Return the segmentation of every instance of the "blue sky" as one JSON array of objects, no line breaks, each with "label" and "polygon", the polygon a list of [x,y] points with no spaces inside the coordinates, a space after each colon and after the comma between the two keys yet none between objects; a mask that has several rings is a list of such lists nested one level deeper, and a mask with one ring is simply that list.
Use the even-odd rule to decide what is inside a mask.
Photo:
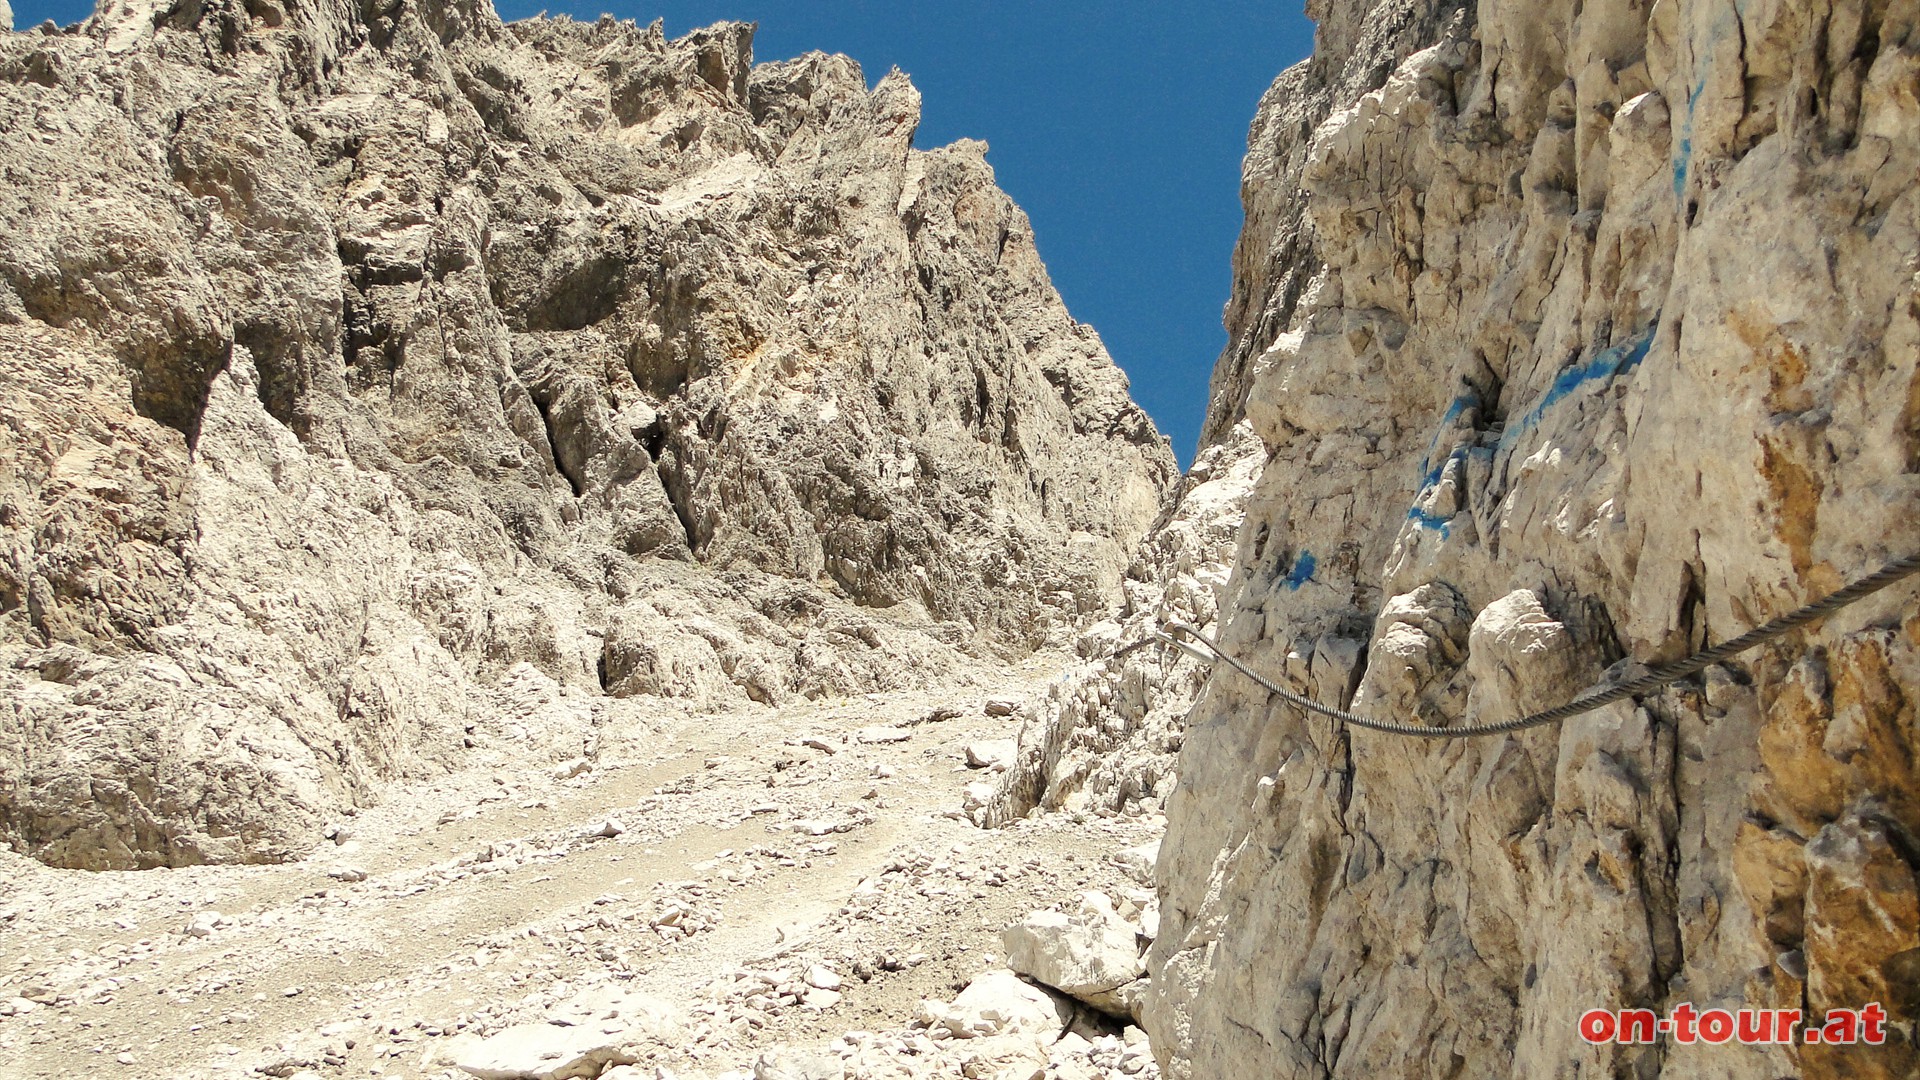
[{"label": "blue sky", "polygon": [[[496,0],[503,18],[517,19],[545,10],[591,20],[603,10],[644,23],[663,17],[670,37],[724,18],[757,21],[756,59],[784,59],[814,49],[850,54],[874,82],[894,65],[910,74],[924,99],[917,145],[930,148],[965,136],[987,140],[998,181],[1032,217],[1042,258],[1075,317],[1094,326],[1132,380],[1134,395],[1172,440],[1183,464],[1190,460],[1204,412],[1210,367],[1226,341],[1219,318],[1229,290],[1231,250],[1241,222],[1237,179],[1247,128],[1260,95],[1278,73],[1310,52],[1312,29],[1299,0],[1209,0],[1185,5],[1127,0],[949,0],[912,4],[857,0],[671,0],[667,2]],[[76,0],[12,0],[17,26],[81,20],[92,8]]]}]

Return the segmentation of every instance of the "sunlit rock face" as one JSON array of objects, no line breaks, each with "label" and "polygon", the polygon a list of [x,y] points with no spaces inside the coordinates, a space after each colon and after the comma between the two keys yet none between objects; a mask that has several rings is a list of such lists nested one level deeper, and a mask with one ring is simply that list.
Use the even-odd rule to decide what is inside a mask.
[{"label": "sunlit rock face", "polygon": [[[1920,173],[1920,7],[1910,3],[1328,2],[1310,6],[1320,30],[1314,58],[1280,76],[1254,121],[1228,353],[1215,375],[1214,435],[1247,423],[1269,456],[1251,487],[1217,623],[1224,646],[1300,692],[1388,719],[1438,725],[1498,720],[1574,697],[1622,655],[1658,661],[1737,634],[1920,546]],[[1920,699],[1920,615],[1909,583],[1665,693],[1510,737],[1434,743],[1331,728],[1217,669],[1183,728],[1160,860],[1161,918],[1144,1015],[1167,1073],[1178,1077],[1909,1076],[1920,1066],[1901,1023],[1883,1047],[1584,1044],[1575,1021],[1589,1007],[1854,1007],[1876,1000],[1901,1017],[1914,1007],[1920,920],[1916,899],[1915,700]]]},{"label": "sunlit rock face", "polygon": [[370,7],[329,0],[231,0],[171,6],[128,0],[71,31],[0,37],[0,460],[0,837],[50,863],[101,868],[281,858],[310,839],[323,814],[375,798],[387,783],[483,761],[512,742],[564,759],[592,751],[608,725],[640,723],[634,702],[668,698],[702,709],[852,692],[927,679],[964,650],[1013,654],[1070,636],[1118,599],[1121,575],[1174,473],[1173,459],[1091,329],[1072,320],[1049,283],[1026,218],[995,185],[980,143],[912,150],[919,95],[897,72],[872,87],[851,60],[818,54],[754,67],[747,25],[720,25],[669,43],[656,27],[546,19],[504,26],[485,2]]}]

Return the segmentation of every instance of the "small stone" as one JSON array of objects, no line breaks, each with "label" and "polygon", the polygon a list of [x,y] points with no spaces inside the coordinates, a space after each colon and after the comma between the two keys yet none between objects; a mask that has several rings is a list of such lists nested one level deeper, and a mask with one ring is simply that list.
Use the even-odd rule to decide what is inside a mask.
[{"label": "small stone", "polygon": [[1019,703],[1011,699],[991,698],[984,703],[984,711],[986,715],[994,717],[1006,717],[1014,715],[1018,711]]},{"label": "small stone", "polygon": [[810,836],[822,836],[837,833],[851,832],[855,825],[849,821],[832,822],[815,819],[797,819],[786,826],[790,831]]},{"label": "small stone", "polygon": [[209,937],[225,921],[223,915],[217,911],[204,911],[196,914],[182,931],[186,935],[198,938]]},{"label": "small stone", "polygon": [[841,976],[830,968],[817,964],[810,967],[805,976],[805,980],[809,986],[824,990],[839,990],[843,984]]},{"label": "small stone", "polygon": [[346,883],[353,883],[365,881],[368,876],[366,871],[356,866],[349,866],[335,867],[326,873],[329,878]]},{"label": "small stone", "polygon": [[856,740],[864,744],[890,744],[903,742],[912,738],[912,732],[906,728],[885,726],[876,726],[859,729],[855,736]]},{"label": "small stone", "polygon": [[564,1080],[568,1078],[597,1076],[610,1065],[633,1064],[637,1059],[621,1046],[621,1037],[607,1035],[589,1026],[562,1026],[540,1023],[515,1025],[460,1049],[454,1056],[453,1065],[481,1080]]},{"label": "small stone", "polygon": [[1006,739],[1004,740],[984,740],[968,744],[965,748],[965,759],[968,768],[1004,770],[1012,763],[1017,751],[1016,740]]},{"label": "small stone", "polygon": [[1802,950],[1796,949],[1780,953],[1776,958],[1776,963],[1780,970],[1791,978],[1800,981],[1805,981],[1807,974],[1806,956]]}]

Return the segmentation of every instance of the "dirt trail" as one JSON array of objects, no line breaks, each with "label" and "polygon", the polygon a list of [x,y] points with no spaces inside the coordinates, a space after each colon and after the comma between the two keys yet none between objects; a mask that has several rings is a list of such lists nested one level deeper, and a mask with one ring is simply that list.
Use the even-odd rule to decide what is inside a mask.
[{"label": "dirt trail", "polygon": [[[453,1040],[528,1018],[581,987],[609,981],[664,997],[689,1011],[689,1038],[657,1052],[658,1066],[714,1072],[751,1067],[760,1048],[861,1030],[907,1029],[920,997],[949,998],[977,972],[1001,964],[997,932],[1030,909],[1066,902],[1090,887],[1143,904],[1148,895],[1106,857],[1155,834],[1152,820],[1055,817],[985,833],[958,816],[964,785],[986,778],[964,762],[968,742],[1014,737],[1018,720],[986,716],[984,699],[1036,694],[1062,665],[1058,657],[964,675],[941,688],[699,717],[652,716],[660,731],[615,733],[661,752],[626,765],[604,762],[561,780],[545,764],[511,763],[393,790],[385,804],[340,823],[343,834],[294,864],[85,874],[0,855],[0,1012],[0,1077],[371,1076],[466,1076],[448,1064]],[[837,991],[788,1002],[773,988],[822,963],[845,978]]]}]

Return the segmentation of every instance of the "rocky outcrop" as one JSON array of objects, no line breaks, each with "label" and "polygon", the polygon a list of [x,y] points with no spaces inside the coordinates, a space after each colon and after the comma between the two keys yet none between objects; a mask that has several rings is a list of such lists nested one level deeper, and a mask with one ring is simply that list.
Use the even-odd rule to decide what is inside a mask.
[{"label": "rocky outcrop", "polygon": [[125,0],[75,29],[0,38],[0,351],[0,688],[0,836],[56,865],[111,867],[280,858],[304,843],[329,812],[376,798],[386,783],[530,750],[559,762],[593,752],[610,724],[642,724],[660,697],[703,708],[894,686],[945,668],[960,649],[1015,652],[1068,637],[1116,598],[1129,551],[1156,512],[1173,460],[1090,329],[1071,320],[1047,280],[1024,215],[995,187],[980,143],[912,150],[919,96],[897,72],[871,89],[852,61],[820,54],[753,67],[750,27],[724,24],[669,43],[656,26],[540,20],[504,26],[484,2],[374,9],[327,0],[161,5]]},{"label": "rocky outcrop", "polygon": [[[1248,220],[1230,315],[1236,343],[1215,373],[1214,432],[1245,418],[1271,455],[1252,490],[1217,628],[1224,647],[1305,695],[1382,717],[1440,726],[1501,719],[1589,689],[1620,656],[1659,661],[1737,634],[1912,549],[1920,516],[1919,130],[1920,12],[1913,4],[1331,1],[1312,6],[1320,31],[1314,58],[1277,81],[1254,126]],[[1169,1076],[1422,1077],[1521,1075],[1912,1076],[1913,951],[1920,943],[1911,771],[1920,683],[1920,621],[1909,584],[1661,694],[1509,737],[1419,742],[1327,726],[1218,667],[1186,725],[1160,858],[1161,916],[1144,1016]],[[1857,1007],[1877,1000],[1899,1016],[1886,1046],[1586,1045],[1575,1022],[1590,1007]]]}]

